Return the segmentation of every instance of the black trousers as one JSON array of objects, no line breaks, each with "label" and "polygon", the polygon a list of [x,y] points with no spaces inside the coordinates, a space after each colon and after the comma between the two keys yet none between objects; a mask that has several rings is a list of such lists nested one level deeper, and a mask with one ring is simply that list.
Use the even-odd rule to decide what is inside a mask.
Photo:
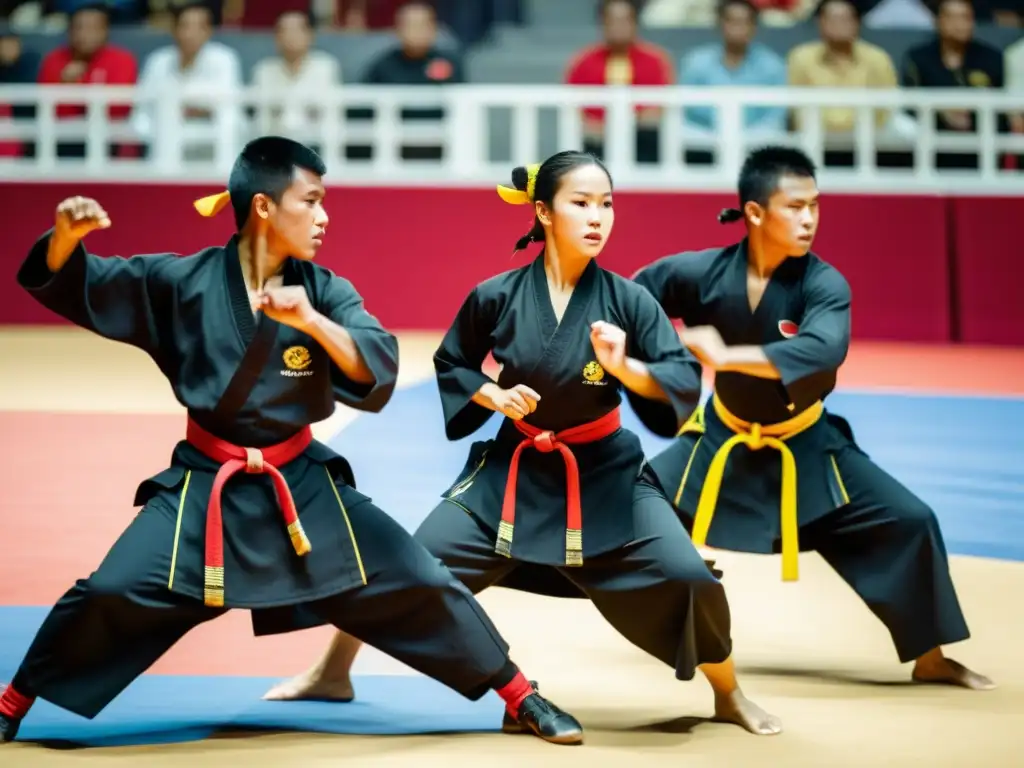
[{"label": "black trousers", "polygon": [[[347,510],[366,566],[367,585],[298,606],[473,700],[486,694],[495,676],[507,669],[509,648],[469,590],[391,518],[367,501]],[[117,542],[96,571],[87,579],[78,581],[56,604],[43,623],[12,683],[24,696],[39,697],[86,718],[94,717],[190,630],[227,612],[150,584],[140,585],[148,572],[144,548],[149,547],[155,558],[168,542],[140,539]],[[133,558],[119,556],[126,546],[133,548]]]},{"label": "black trousers", "polygon": [[[569,597],[587,596],[610,624],[629,642],[673,668],[678,679],[692,679],[699,664],[724,662],[732,653],[730,612],[724,588],[691,543],[668,501],[653,487],[639,482],[632,510],[634,520],[636,539],[626,547],[586,560],[582,567],[558,567],[525,563],[495,553],[495,534],[459,505],[445,500],[428,516],[414,536],[450,569],[471,591],[476,594],[491,586],[507,586],[541,594]],[[567,643],[566,653],[571,653],[571,643]]]},{"label": "black trousers", "polygon": [[863,453],[850,449],[837,453],[836,460],[849,502],[834,512],[804,526],[801,531],[802,547],[816,550],[862,599],[888,629],[901,662],[908,662],[939,646],[967,640],[970,634],[950,573],[948,556],[938,521],[931,508]]},{"label": "black trousers", "polygon": [[[800,510],[809,519],[799,525],[801,551],[817,551],[850,586],[889,630],[900,661],[906,663],[937,647],[968,639],[970,635],[950,573],[948,557],[938,520],[930,507],[858,449],[850,445],[832,453],[841,483],[845,503],[825,515],[814,514],[818,510]],[[781,543],[751,539],[749,519],[734,518],[729,510],[718,510],[712,522],[710,542],[714,547],[736,551],[781,551]],[[701,449],[693,435],[685,435],[650,462],[664,484],[677,486],[692,451]],[[748,513],[779,515],[777,497],[773,497],[763,508]],[[687,530],[692,530],[695,511],[679,508],[679,516]],[[744,474],[727,470],[722,484],[744,484]]]}]

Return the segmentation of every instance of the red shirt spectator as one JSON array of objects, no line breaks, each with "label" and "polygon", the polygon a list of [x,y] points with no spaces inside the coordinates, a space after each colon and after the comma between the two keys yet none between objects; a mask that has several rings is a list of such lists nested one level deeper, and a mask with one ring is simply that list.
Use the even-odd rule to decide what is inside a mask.
[{"label": "red shirt spectator", "polygon": [[[131,52],[107,44],[109,20],[104,10],[87,6],[73,13],[69,22],[68,45],[55,49],[45,56],[41,64],[38,79],[40,84],[85,84],[132,85],[136,83],[138,71],[136,59]],[[56,108],[57,118],[81,117],[87,113],[84,104],[58,104]],[[111,105],[109,112],[110,119],[124,119],[130,114],[131,105]]]},{"label": "red shirt spectator", "polygon": [[[674,68],[669,55],[663,48],[637,40],[637,13],[635,4],[626,0],[605,0],[600,7],[604,33],[604,42],[584,49],[573,58],[567,70],[566,82],[571,85],[610,85],[665,86],[674,83]],[[595,107],[584,109],[584,119],[592,129],[603,124],[605,109]],[[642,115],[660,115],[660,110],[656,107],[637,105],[637,111]]]}]

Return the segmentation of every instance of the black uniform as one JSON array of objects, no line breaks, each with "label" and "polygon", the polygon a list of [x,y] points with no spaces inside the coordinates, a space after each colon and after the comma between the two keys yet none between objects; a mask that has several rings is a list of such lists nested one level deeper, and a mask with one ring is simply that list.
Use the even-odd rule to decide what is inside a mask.
[{"label": "black uniform", "polygon": [[[759,345],[782,377],[776,380],[729,372],[716,374],[715,390],[718,406],[700,410],[670,447],[650,462],[688,529],[693,530],[703,491],[717,485],[709,470],[722,445],[737,434],[726,422],[738,419],[772,432],[772,426],[792,422],[795,434],[783,441],[795,462],[796,522],[799,550],[817,550],[855,590],[889,629],[901,661],[909,661],[940,645],[968,639],[969,633],[950,577],[947,554],[933,510],[870,460],[857,444],[847,421],[823,409],[821,403],[835,387],[837,371],[846,358],[850,337],[850,289],[844,276],[814,254],[787,260],[774,272],[756,309],[750,310],[747,289],[747,243],[662,258],[640,271],[634,279],[653,293],[668,315],[692,327],[710,325],[718,329],[726,345]],[[756,553],[783,551],[783,451],[769,445],[756,449],[740,443],[729,453],[717,499],[705,497],[705,506],[714,510],[706,544],[715,548]]]},{"label": "black uniform", "polygon": [[[723,587],[694,548],[646,464],[638,437],[621,427],[598,441],[570,447],[578,463],[582,504],[582,564],[567,564],[567,465],[560,452],[523,451],[518,473],[514,532],[509,556],[499,554],[497,538],[512,453],[525,436],[506,418],[494,439],[473,444],[464,470],[414,536],[447,565],[475,593],[493,585],[558,596],[587,597],[628,640],[674,668],[679,679],[691,679],[698,664],[723,662],[731,654],[730,615]],[[480,369],[489,352],[501,366],[498,386],[528,385],[542,397],[536,410],[525,422],[555,433],[600,419],[619,407],[624,388],[596,362],[589,336],[591,323],[602,319],[625,330],[628,355],[646,363],[668,397],[668,403],[647,400],[626,389],[626,397],[645,425],[663,436],[673,435],[699,402],[700,366],[680,344],[670,321],[647,292],[592,262],[585,269],[560,323],[553,311],[541,254],[528,266],[499,275],[477,286],[467,298],[434,357],[448,439],[457,440],[476,432],[494,413],[470,399],[489,379]]]},{"label": "black uniform", "polygon": [[[233,608],[251,608],[254,622],[266,632],[295,628],[279,618],[303,610],[356,636],[471,698],[479,698],[508,660],[507,646],[466,588],[367,497],[356,491],[349,462],[316,440],[297,458],[279,468],[289,485],[312,550],[303,557],[296,556],[268,476],[239,473],[224,490],[224,608],[203,604],[206,506],[217,465],[186,441],[175,446],[169,467],[140,484],[134,503],[144,506],[91,576],[76,583],[57,603],[42,626],[12,684],[24,696],[42,698],[78,714],[91,718],[192,628]],[[79,246],[59,273],[51,274],[46,264],[49,233],[33,247],[17,279],[42,304],[80,326],[148,352],[193,420],[222,440],[259,449],[280,442],[331,414],[336,400],[364,411],[379,412],[391,397],[397,376],[398,343],[364,308],[362,300],[349,282],[310,262],[287,260],[284,284],[304,286],[313,307],[349,331],[376,380],[372,386],[351,382],[310,335],[252,313],[240,266],[237,239],[188,257],[160,254],[128,258],[98,258]],[[263,614],[279,617],[277,622],[260,622]]]}]

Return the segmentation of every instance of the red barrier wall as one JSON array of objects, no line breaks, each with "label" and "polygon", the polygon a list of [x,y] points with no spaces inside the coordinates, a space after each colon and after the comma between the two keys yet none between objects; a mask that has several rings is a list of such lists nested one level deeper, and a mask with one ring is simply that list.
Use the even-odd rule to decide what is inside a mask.
[{"label": "red barrier wall", "polygon": [[966,343],[984,343],[1010,345],[1024,345],[1024,300],[1020,275],[1023,251],[1020,242],[1021,221],[1017,217],[1024,215],[1024,200],[1007,198],[987,199],[962,198],[951,201],[954,226],[952,231],[956,305],[959,316],[960,340]]},{"label": "red barrier wall", "polygon": [[[956,308],[967,337],[974,342],[1024,343],[1024,302],[1014,301],[1016,286],[1006,271],[1012,240],[998,249],[992,244],[1007,233],[1015,201],[961,200],[950,202],[938,197],[829,196],[823,209],[822,229],[815,249],[844,273],[853,287],[855,337],[865,339],[941,342],[951,339],[950,232],[954,235],[962,304]],[[333,188],[327,199],[332,222],[319,259],[326,265],[354,281],[373,313],[395,329],[439,329],[447,326],[468,290],[483,278],[526,262],[526,254],[510,259],[512,244],[530,226],[530,211],[503,204],[491,190]],[[0,284],[0,323],[21,324],[61,322],[15,286],[14,274],[27,248],[51,223],[55,203],[74,193],[97,198],[112,216],[113,228],[89,236],[89,248],[98,254],[121,255],[167,250],[188,253],[225,240],[231,233],[230,213],[218,221],[201,220],[191,207],[192,200],[212,189],[171,185],[69,184],[0,184],[7,215],[5,241],[6,270]],[[620,192],[616,198],[617,227],[601,263],[626,275],[650,260],[669,253],[724,244],[741,236],[739,225],[724,227],[715,221],[719,209],[734,203],[731,195]],[[946,227],[949,213],[963,220],[963,226]],[[988,233],[982,238],[972,235],[979,226]]]}]

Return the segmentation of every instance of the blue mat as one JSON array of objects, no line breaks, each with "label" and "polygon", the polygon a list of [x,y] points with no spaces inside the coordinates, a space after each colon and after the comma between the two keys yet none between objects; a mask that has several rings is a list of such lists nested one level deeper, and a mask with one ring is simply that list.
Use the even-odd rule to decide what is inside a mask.
[{"label": "blue mat", "polygon": [[[261,702],[259,698],[272,683],[272,679],[233,677],[193,678],[150,675],[136,682],[94,721],[86,721],[41,701],[26,720],[19,738],[36,741],[60,741],[89,746],[155,744],[203,739],[222,729],[297,730],[357,734],[403,734],[462,731],[497,731],[500,725],[501,703],[493,693],[478,702],[469,702],[439,684],[420,676],[370,676],[356,678],[359,700],[350,704]],[[1024,561],[1024,438],[1016,425],[1024,424],[1024,400],[1009,399],[842,393],[831,397],[829,407],[849,419],[862,446],[873,458],[931,505],[939,516],[949,550],[954,553]],[[437,387],[433,382],[399,391],[383,414],[360,417],[332,442],[353,463],[359,487],[408,529],[413,530],[437,503],[440,493],[453,481],[465,461],[470,439],[451,444],[444,438]],[[42,608],[0,608],[0,680],[9,679],[48,609]],[[627,406],[623,423],[640,435],[649,456],[658,452],[669,442],[649,435]],[[484,439],[498,428],[496,416],[474,439]]]},{"label": "blue mat", "polygon": [[[438,683],[419,675],[355,677],[358,699],[350,703],[302,702],[263,702],[260,697],[278,680],[271,678],[219,676],[207,677],[146,675],[133,684],[93,721],[86,720],[40,700],[23,723],[18,740],[45,742],[62,742],[79,746],[122,746],[183,742],[203,739],[223,730],[299,731],[348,734],[391,735],[458,732],[498,732],[503,708],[500,699],[492,693],[473,703]],[[48,609],[0,607],[0,681],[10,679]]]},{"label": "blue mat", "polygon": [[[829,409],[849,420],[861,445],[874,460],[933,507],[940,520],[950,553],[1024,561],[1024,434],[1017,425],[1024,424],[1024,399],[883,394],[839,393],[829,398]],[[437,505],[441,493],[452,483],[464,464],[470,443],[493,435],[500,421],[497,415],[473,438],[452,443],[445,440],[437,384],[431,382],[399,391],[382,414],[359,417],[333,440],[331,445],[346,455],[355,470],[358,486],[410,531]],[[669,441],[650,435],[627,406],[623,408],[623,425],[639,434],[649,457],[662,450]]]}]

